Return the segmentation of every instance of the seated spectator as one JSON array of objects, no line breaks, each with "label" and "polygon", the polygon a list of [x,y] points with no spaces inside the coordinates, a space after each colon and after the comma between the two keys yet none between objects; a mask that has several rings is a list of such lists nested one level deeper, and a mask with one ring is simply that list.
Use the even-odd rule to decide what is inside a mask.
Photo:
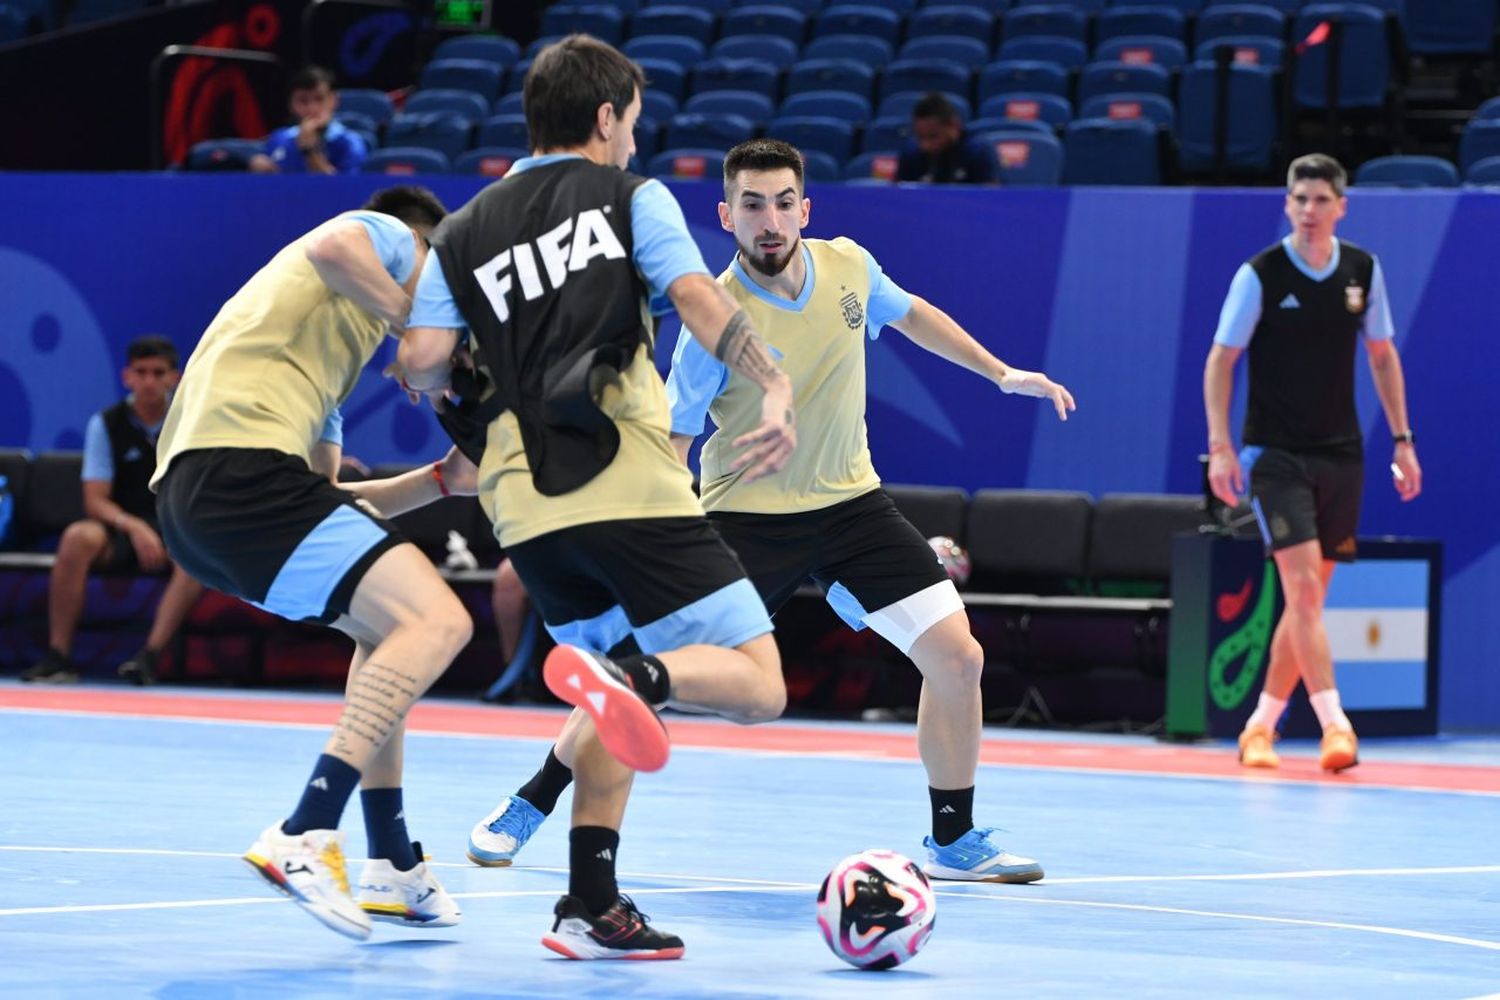
[{"label": "seated spectator", "polygon": [[290,173],[343,174],[357,173],[368,154],[364,138],[334,119],[339,97],[333,87],[334,77],[330,71],[316,66],[308,66],[297,73],[291,80],[289,106],[292,116],[298,123],[273,132],[266,139],[265,152],[250,159],[249,170],[260,173]]},{"label": "seated spectator", "polygon": [[202,586],[169,561],[156,524],[155,496],[147,489],[156,465],[156,443],[179,372],[177,350],[165,337],[153,335],[138,338],[129,345],[122,381],[129,393],[124,400],[93,415],[86,428],[82,480],[85,518],[68,526],[62,534],[51,573],[49,591],[49,648],[43,659],[22,674],[21,680],[59,683],[76,682],[79,674],[70,657],[75,631],[83,607],[88,573],[101,570],[161,572],[170,569],[171,575],[143,649],[119,668],[120,675],[144,685],[154,680],[161,651],[181,625],[202,591]]},{"label": "seated spectator", "polygon": [[900,155],[896,176],[897,181],[933,183],[995,184],[999,182],[998,169],[993,153],[981,143],[967,135],[959,111],[939,92],[930,92],[917,102],[912,111],[913,141]]}]

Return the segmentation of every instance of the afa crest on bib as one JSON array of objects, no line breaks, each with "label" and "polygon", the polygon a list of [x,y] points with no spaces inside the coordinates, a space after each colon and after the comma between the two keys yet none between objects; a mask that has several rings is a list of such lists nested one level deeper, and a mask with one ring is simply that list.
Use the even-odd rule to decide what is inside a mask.
[{"label": "afa crest on bib", "polygon": [[846,322],[850,329],[858,329],[865,325],[865,314],[863,306],[855,292],[849,292],[840,299],[840,303]]},{"label": "afa crest on bib", "polygon": [[1351,313],[1357,314],[1363,312],[1365,307],[1365,300],[1364,289],[1358,285],[1350,284],[1345,289],[1347,310]]}]

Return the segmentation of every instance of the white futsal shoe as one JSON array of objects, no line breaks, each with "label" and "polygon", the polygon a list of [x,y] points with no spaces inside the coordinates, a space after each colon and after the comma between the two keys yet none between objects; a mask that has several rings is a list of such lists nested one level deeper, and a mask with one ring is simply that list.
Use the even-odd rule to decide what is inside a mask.
[{"label": "white futsal shoe", "polygon": [[[373,919],[413,927],[433,928],[454,926],[461,921],[460,909],[422,859],[412,870],[402,872],[385,859],[371,859],[366,864],[360,876],[358,901],[360,908]],[[420,844],[413,844],[417,857],[423,858]]]},{"label": "white futsal shoe", "polygon": [[343,836],[338,830],[310,830],[297,835],[285,834],[280,821],[263,832],[243,857],[244,861],[276,889],[291,898],[313,917],[334,931],[357,940],[367,939],[371,933],[371,920],[350,895],[343,846]]}]

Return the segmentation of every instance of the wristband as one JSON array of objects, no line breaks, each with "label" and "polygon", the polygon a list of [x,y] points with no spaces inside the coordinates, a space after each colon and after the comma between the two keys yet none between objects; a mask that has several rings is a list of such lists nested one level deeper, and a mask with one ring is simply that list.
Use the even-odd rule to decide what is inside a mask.
[{"label": "wristband", "polygon": [[1404,443],[1414,445],[1416,439],[1413,431],[1409,430],[1404,433],[1393,435],[1393,442],[1398,445]]},{"label": "wristband", "polygon": [[438,486],[441,496],[449,498],[452,494],[446,483],[444,475],[442,471],[441,460],[432,464],[432,474]]}]

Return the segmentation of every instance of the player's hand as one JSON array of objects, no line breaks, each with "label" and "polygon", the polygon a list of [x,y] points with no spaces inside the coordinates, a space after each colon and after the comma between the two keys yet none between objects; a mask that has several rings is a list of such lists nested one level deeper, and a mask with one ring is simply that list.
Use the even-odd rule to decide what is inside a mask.
[{"label": "player's hand", "polygon": [[999,379],[998,384],[1002,392],[1051,400],[1060,420],[1066,421],[1068,412],[1076,409],[1076,403],[1068,390],[1062,385],[1052,381],[1043,373],[1011,368]]},{"label": "player's hand", "polygon": [[732,446],[746,449],[730,464],[731,471],[746,470],[744,481],[749,482],[778,471],[784,466],[796,446],[796,434],[792,401],[792,388],[790,379],[783,374],[768,387],[763,397],[761,424],[753,430],[735,439]]},{"label": "player's hand", "polygon": [[1239,505],[1239,494],[1244,492],[1243,472],[1237,455],[1231,446],[1225,445],[1211,449],[1208,472],[1209,485],[1213,495],[1232,509]]},{"label": "player's hand", "polygon": [[1420,493],[1422,488],[1422,471],[1416,455],[1414,446],[1406,444],[1396,446],[1393,461],[1393,484],[1403,502],[1414,500]]},{"label": "player's hand", "polygon": [[477,494],[478,468],[454,446],[450,449],[440,462],[444,482],[450,492],[455,495],[472,496]]},{"label": "player's hand", "polygon": [[129,538],[141,568],[151,572],[155,572],[164,569],[168,563],[167,554],[159,535],[145,522],[138,519],[132,519],[127,528]]}]

